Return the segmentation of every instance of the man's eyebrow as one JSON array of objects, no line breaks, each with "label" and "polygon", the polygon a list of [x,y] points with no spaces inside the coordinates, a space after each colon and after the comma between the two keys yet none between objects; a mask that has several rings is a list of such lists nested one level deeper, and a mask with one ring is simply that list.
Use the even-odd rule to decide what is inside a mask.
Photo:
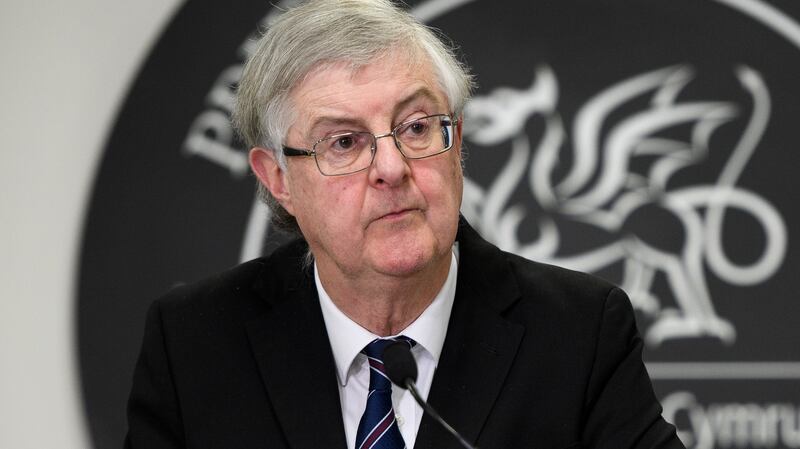
[{"label": "man's eyebrow", "polygon": [[340,126],[344,125],[355,128],[356,127],[363,126],[363,124],[360,120],[348,117],[321,116],[314,119],[306,135],[306,139],[315,140],[325,136],[317,135],[318,128],[325,126],[327,127],[332,126]]},{"label": "man's eyebrow", "polygon": [[[422,98],[426,99],[432,102],[438,107],[440,103],[436,96],[431,90],[426,87],[421,87],[412,93],[396,104],[394,111],[396,113],[410,104],[419,99]],[[448,113],[448,111],[434,111],[437,113]],[[430,114],[435,112],[429,111]]]}]

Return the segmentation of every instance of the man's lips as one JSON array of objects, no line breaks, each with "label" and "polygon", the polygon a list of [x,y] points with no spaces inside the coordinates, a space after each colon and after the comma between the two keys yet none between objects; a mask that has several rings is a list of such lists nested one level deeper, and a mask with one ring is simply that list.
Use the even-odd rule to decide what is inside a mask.
[{"label": "man's lips", "polygon": [[378,217],[378,220],[391,220],[400,219],[417,210],[413,208],[406,208],[404,209],[399,209],[385,214]]}]

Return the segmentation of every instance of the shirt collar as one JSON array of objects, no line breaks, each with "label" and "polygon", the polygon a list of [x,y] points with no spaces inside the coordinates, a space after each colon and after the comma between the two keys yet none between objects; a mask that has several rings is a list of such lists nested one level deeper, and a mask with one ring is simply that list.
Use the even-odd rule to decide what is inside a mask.
[{"label": "shirt collar", "polygon": [[[359,325],[342,312],[333,302],[321,284],[316,263],[314,263],[314,276],[324,320],[335,360],[339,382],[344,387],[347,383],[350,369],[356,357],[367,344],[379,337]],[[415,321],[399,333],[415,340],[420,347],[431,355],[436,366],[440,356],[446,334],[455,295],[457,272],[457,246],[454,246],[449,272],[446,281],[432,302]]]}]

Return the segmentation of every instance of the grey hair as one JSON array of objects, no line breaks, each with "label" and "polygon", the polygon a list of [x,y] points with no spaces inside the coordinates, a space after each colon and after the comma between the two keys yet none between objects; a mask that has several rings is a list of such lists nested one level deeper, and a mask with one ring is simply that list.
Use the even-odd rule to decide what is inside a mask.
[{"label": "grey hair", "polygon": [[[310,72],[332,64],[347,63],[353,72],[390,53],[401,52],[413,63],[427,63],[431,65],[453,113],[459,118],[473,90],[474,82],[468,68],[457,59],[453,46],[444,36],[420,23],[411,15],[388,0],[311,0],[282,14],[269,28],[256,45],[256,49],[246,64],[238,88],[236,104],[233,114],[233,122],[248,147],[263,147],[273,151],[282,169],[285,169],[285,158],[281,151],[288,130],[296,117],[290,101],[290,93]],[[273,224],[281,229],[300,234],[296,220],[275,200],[264,186],[258,183],[259,195],[271,207]]]}]

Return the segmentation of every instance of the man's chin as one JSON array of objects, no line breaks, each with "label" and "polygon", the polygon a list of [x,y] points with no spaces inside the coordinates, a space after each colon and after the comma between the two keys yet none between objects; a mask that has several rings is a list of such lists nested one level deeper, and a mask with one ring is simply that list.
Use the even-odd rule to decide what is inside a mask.
[{"label": "man's chin", "polygon": [[376,271],[384,275],[399,278],[409,278],[423,271],[427,264],[416,261],[399,261],[395,260],[389,262],[385,261],[376,267]]},{"label": "man's chin", "polygon": [[435,248],[432,244],[418,240],[413,241],[397,242],[396,244],[382,245],[371,251],[376,271],[387,275],[399,277],[408,277],[413,276],[422,272],[436,264],[437,256]]}]

